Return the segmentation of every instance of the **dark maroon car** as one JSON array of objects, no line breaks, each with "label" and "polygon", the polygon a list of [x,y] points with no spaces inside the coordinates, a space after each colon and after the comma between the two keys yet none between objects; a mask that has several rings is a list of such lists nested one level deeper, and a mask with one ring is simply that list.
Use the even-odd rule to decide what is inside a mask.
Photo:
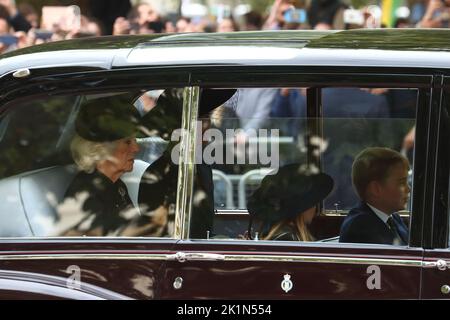
[{"label": "dark maroon car", "polygon": [[[0,299],[386,299],[449,299],[450,293],[449,185],[450,181],[450,30],[355,30],[351,31],[304,31],[132,36],[80,39],[40,45],[0,55]],[[83,225],[93,222],[81,215],[85,204],[64,197],[75,176],[80,172],[71,153],[78,114],[84,104],[106,97],[127,99],[145,119],[146,135],[137,138],[140,150],[134,161],[133,170],[120,176],[138,213],[123,212],[121,220],[134,219],[134,214],[149,222],[115,232],[94,232]],[[408,227],[409,237],[407,245],[348,243],[339,242],[342,221],[359,200],[352,186],[351,173],[353,160],[364,148],[376,146],[398,151],[409,160],[410,199],[400,215]],[[264,239],[255,223],[250,225],[247,202],[269,171],[290,163],[298,163],[328,174],[334,181],[333,191],[323,200],[310,228],[314,241],[284,241]],[[145,176],[149,171],[163,181],[141,196]],[[148,204],[156,204],[151,209],[140,206],[141,198]],[[100,212],[108,224],[111,212]]]}]

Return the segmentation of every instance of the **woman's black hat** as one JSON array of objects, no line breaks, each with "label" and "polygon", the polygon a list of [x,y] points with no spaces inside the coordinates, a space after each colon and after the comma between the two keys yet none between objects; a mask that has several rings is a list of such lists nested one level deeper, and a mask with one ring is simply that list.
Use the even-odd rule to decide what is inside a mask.
[{"label": "woman's black hat", "polygon": [[[181,123],[183,106],[183,100],[182,91],[179,89],[166,89],[158,99],[155,107],[144,116],[142,120],[143,125],[151,132],[156,131],[155,133],[165,140],[169,139],[173,131],[181,127]],[[236,93],[237,89],[203,89],[200,96],[199,111],[199,118],[205,117],[214,109],[222,105],[232,97]]]},{"label": "woman's black hat", "polygon": [[75,128],[78,135],[87,140],[97,142],[109,142],[133,136],[142,136],[140,130],[141,122],[141,118],[138,111],[130,101],[126,97],[120,96],[109,96],[90,100],[82,104],[75,123]]},{"label": "woman's black hat", "polygon": [[247,203],[248,210],[252,218],[257,218],[267,224],[272,225],[282,220],[294,218],[300,213],[319,204],[332,190],[334,183],[332,178],[328,175],[324,173],[308,173],[300,169],[300,164],[290,164],[279,168],[277,173],[273,175],[268,175],[264,177],[259,188],[252,194]]},{"label": "woman's black hat", "polygon": [[[129,95],[118,95],[93,99],[82,104],[75,123],[75,128],[78,135],[87,140],[97,142],[105,142],[117,140],[132,136],[141,137],[149,136],[146,134],[155,130],[160,133],[163,138],[168,138],[173,130],[180,128],[182,115],[183,102],[183,98],[180,90],[172,89],[167,89],[158,100],[156,107],[141,118],[140,114]],[[237,91],[234,89],[204,89],[200,98],[200,105],[199,116],[203,116],[215,108],[227,101]]]}]

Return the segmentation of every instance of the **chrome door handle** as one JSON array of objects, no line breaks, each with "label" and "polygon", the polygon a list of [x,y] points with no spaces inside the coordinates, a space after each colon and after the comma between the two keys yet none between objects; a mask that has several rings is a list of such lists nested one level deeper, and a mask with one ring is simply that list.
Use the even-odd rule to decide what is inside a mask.
[{"label": "chrome door handle", "polygon": [[423,262],[423,267],[426,268],[436,268],[442,271],[444,271],[448,269],[446,268],[450,268],[449,264],[444,260],[438,259],[440,260],[438,260],[434,262]]},{"label": "chrome door handle", "polygon": [[192,253],[178,252],[175,254],[171,255],[167,255],[167,259],[173,261],[175,260],[182,263],[186,261],[220,261],[225,260],[225,256],[219,254],[205,253]]}]

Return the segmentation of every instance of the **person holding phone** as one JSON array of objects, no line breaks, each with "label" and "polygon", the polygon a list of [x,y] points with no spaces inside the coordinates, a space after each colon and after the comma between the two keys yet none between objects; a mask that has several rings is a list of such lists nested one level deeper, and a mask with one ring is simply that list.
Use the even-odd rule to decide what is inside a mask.
[{"label": "person holding phone", "polygon": [[302,24],[306,22],[306,11],[303,9],[290,8],[284,12],[283,16],[286,23],[291,23]]},{"label": "person holding phone", "polygon": [[276,0],[272,6],[269,16],[264,24],[263,29],[270,30],[280,30],[283,26],[285,22],[284,19],[284,13],[291,9],[295,9],[294,2],[296,1],[288,0]]}]

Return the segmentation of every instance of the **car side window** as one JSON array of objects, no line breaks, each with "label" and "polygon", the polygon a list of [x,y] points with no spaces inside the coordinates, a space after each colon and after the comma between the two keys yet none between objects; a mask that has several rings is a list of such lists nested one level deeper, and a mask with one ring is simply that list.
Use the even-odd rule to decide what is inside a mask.
[{"label": "car side window", "polygon": [[78,237],[82,236],[147,237],[173,237],[178,170],[171,157],[174,146],[170,142],[173,134],[181,125],[182,89],[149,90],[140,88],[132,91],[98,93],[73,96],[60,96],[42,97],[24,102],[13,103],[4,111],[0,120],[0,213],[3,223],[0,227],[0,237]]},{"label": "car side window", "polygon": [[[418,89],[328,87],[324,88],[237,88],[237,92],[220,107],[207,114],[200,113],[202,146],[196,150],[201,153],[201,161],[196,163],[198,186],[195,199],[202,199],[205,212],[214,212],[202,221],[208,221],[192,238],[218,238],[311,241],[321,241],[407,245],[411,200],[416,108]],[[214,193],[201,186],[213,183]],[[193,216],[201,210],[194,205]],[[371,200],[363,200],[369,192]],[[388,196],[388,202],[379,201]],[[359,233],[372,233],[368,237]],[[357,215],[357,220],[348,219]]]}]

